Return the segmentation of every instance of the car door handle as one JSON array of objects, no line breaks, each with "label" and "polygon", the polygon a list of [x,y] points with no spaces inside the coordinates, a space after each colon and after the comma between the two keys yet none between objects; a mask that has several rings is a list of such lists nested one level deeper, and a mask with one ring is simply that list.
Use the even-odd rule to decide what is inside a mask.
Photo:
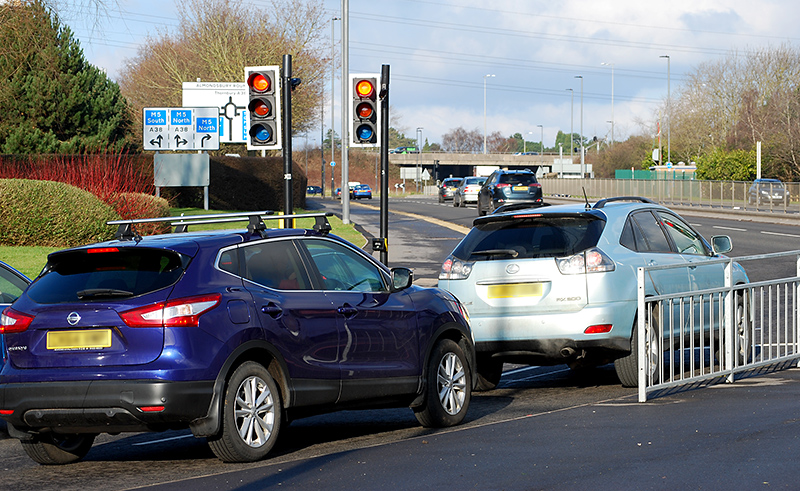
[{"label": "car door handle", "polygon": [[348,304],[345,304],[337,308],[337,313],[341,314],[347,317],[351,317],[357,314],[359,310],[355,308]]},{"label": "car door handle", "polygon": [[262,306],[261,311],[266,314],[273,318],[278,318],[282,313],[282,309],[278,306],[271,302],[267,306]]}]

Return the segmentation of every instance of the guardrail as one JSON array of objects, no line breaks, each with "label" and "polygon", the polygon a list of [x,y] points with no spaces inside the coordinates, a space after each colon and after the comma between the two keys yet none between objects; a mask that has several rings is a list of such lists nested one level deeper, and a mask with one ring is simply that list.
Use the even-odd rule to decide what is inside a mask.
[{"label": "guardrail", "polygon": [[[639,315],[636,330],[639,378],[638,389],[639,402],[646,402],[648,394],[657,391],[722,378],[732,384],[737,373],[761,367],[800,359],[800,301],[798,297],[800,282],[800,250],[709,261],[703,265],[724,264],[724,287],[652,296],[645,296],[646,277],[652,271],[688,267],[684,264],[638,267],[638,312],[645,315]],[[795,257],[795,276],[772,280],[736,285],[732,284],[734,262],[740,263],[759,260],[771,260],[791,256]]]},{"label": "guardrail", "polygon": [[752,181],[719,181],[672,179],[645,180],[637,179],[592,179],[540,178],[540,182],[545,196],[569,196],[583,199],[584,189],[588,198],[593,199],[615,196],[640,196],[649,198],[663,204],[727,208],[751,211],[768,211],[794,213],[800,212],[800,182],[783,183],[783,189],[788,192],[790,199],[774,198],[779,195],[783,196],[778,184],[766,185],[760,188],[764,191],[751,194]]}]

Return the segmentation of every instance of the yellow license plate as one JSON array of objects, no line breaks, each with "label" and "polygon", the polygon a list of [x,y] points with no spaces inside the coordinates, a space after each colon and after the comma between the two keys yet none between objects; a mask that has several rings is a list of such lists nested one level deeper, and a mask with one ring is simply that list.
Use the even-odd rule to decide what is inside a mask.
[{"label": "yellow license plate", "polygon": [[526,186],[514,186],[513,189],[515,191],[528,191],[530,187]]},{"label": "yellow license plate", "polygon": [[111,329],[96,329],[94,330],[79,330],[51,331],[47,333],[47,349],[54,350],[70,350],[93,349],[106,348],[111,346]]},{"label": "yellow license plate", "polygon": [[489,285],[487,295],[489,299],[500,298],[529,297],[538,297],[542,296],[542,283],[521,283],[517,284]]}]

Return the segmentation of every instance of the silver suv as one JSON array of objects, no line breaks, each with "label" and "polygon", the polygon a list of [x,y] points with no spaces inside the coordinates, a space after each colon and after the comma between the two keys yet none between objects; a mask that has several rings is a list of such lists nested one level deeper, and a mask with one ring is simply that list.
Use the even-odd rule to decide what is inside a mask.
[{"label": "silver suv", "polygon": [[[468,308],[476,344],[479,390],[495,388],[501,376],[503,362],[543,365],[567,364],[571,367],[599,366],[613,361],[623,385],[634,386],[637,382],[637,361],[632,339],[637,311],[637,267],[687,262],[692,268],[669,269],[650,272],[646,295],[667,294],[723,286],[723,264],[703,264],[732,249],[728,236],[713,237],[710,244],[686,222],[670,210],[644,198],[621,197],[602,200],[592,206],[581,204],[511,210],[474,219],[474,227],[443,262],[439,278],[439,287],[452,292]],[[734,285],[750,282],[742,267],[734,262]]]}]

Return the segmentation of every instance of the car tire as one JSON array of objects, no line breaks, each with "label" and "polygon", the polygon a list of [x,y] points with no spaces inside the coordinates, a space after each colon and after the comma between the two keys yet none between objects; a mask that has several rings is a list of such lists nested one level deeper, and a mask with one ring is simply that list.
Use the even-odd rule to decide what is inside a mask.
[{"label": "car tire", "polygon": [[92,434],[81,434],[63,435],[50,433],[52,434],[40,435],[36,436],[33,440],[21,440],[22,446],[27,455],[36,462],[43,465],[59,465],[77,462],[85,457],[91,448],[96,435]]},{"label": "car tire", "polygon": [[[634,319],[631,340],[631,350],[630,354],[614,361],[615,370],[621,382],[624,387],[638,387],[638,320]],[[644,348],[648,358],[647,371],[647,377],[652,376],[653,383],[658,383],[660,380],[660,374],[658,370],[659,364],[659,358],[663,357],[658,340],[658,319],[659,317],[658,308],[657,306],[652,309],[652,318],[648,320],[650,323],[650,339]]]},{"label": "car tire", "polygon": [[487,356],[479,357],[477,361],[477,372],[476,391],[489,391],[495,389],[499,383],[502,375],[503,363],[501,360],[493,359]]},{"label": "car tire", "polygon": [[453,205],[454,207],[458,207],[460,206],[458,201],[457,201],[454,196],[453,201]]},{"label": "car tire", "polygon": [[460,346],[455,341],[444,339],[438,342],[431,353],[427,368],[427,382],[425,388],[425,401],[421,406],[414,408],[415,415],[420,424],[426,427],[446,427],[456,425],[462,422],[465,417],[470,402],[472,385],[471,374],[467,360]]},{"label": "car tire", "polygon": [[277,386],[273,378],[263,366],[256,362],[248,361],[239,366],[229,378],[227,385],[222,408],[220,433],[215,437],[208,440],[209,445],[214,454],[224,462],[253,462],[264,458],[272,449],[279,435],[282,419],[280,396]]},{"label": "car tire", "polygon": [[438,200],[439,203],[444,203],[445,200],[444,199],[442,195],[440,193]]},{"label": "car tire", "polygon": [[[746,318],[745,303],[749,303],[750,295],[748,291],[743,291],[743,294],[738,296],[734,315],[736,326],[736,336],[738,337],[737,366],[741,366],[750,361],[752,354],[752,349],[750,331],[751,322]],[[717,362],[721,361],[719,348],[715,350],[715,358]],[[747,311],[752,313],[752,308],[748,307]]]}]

